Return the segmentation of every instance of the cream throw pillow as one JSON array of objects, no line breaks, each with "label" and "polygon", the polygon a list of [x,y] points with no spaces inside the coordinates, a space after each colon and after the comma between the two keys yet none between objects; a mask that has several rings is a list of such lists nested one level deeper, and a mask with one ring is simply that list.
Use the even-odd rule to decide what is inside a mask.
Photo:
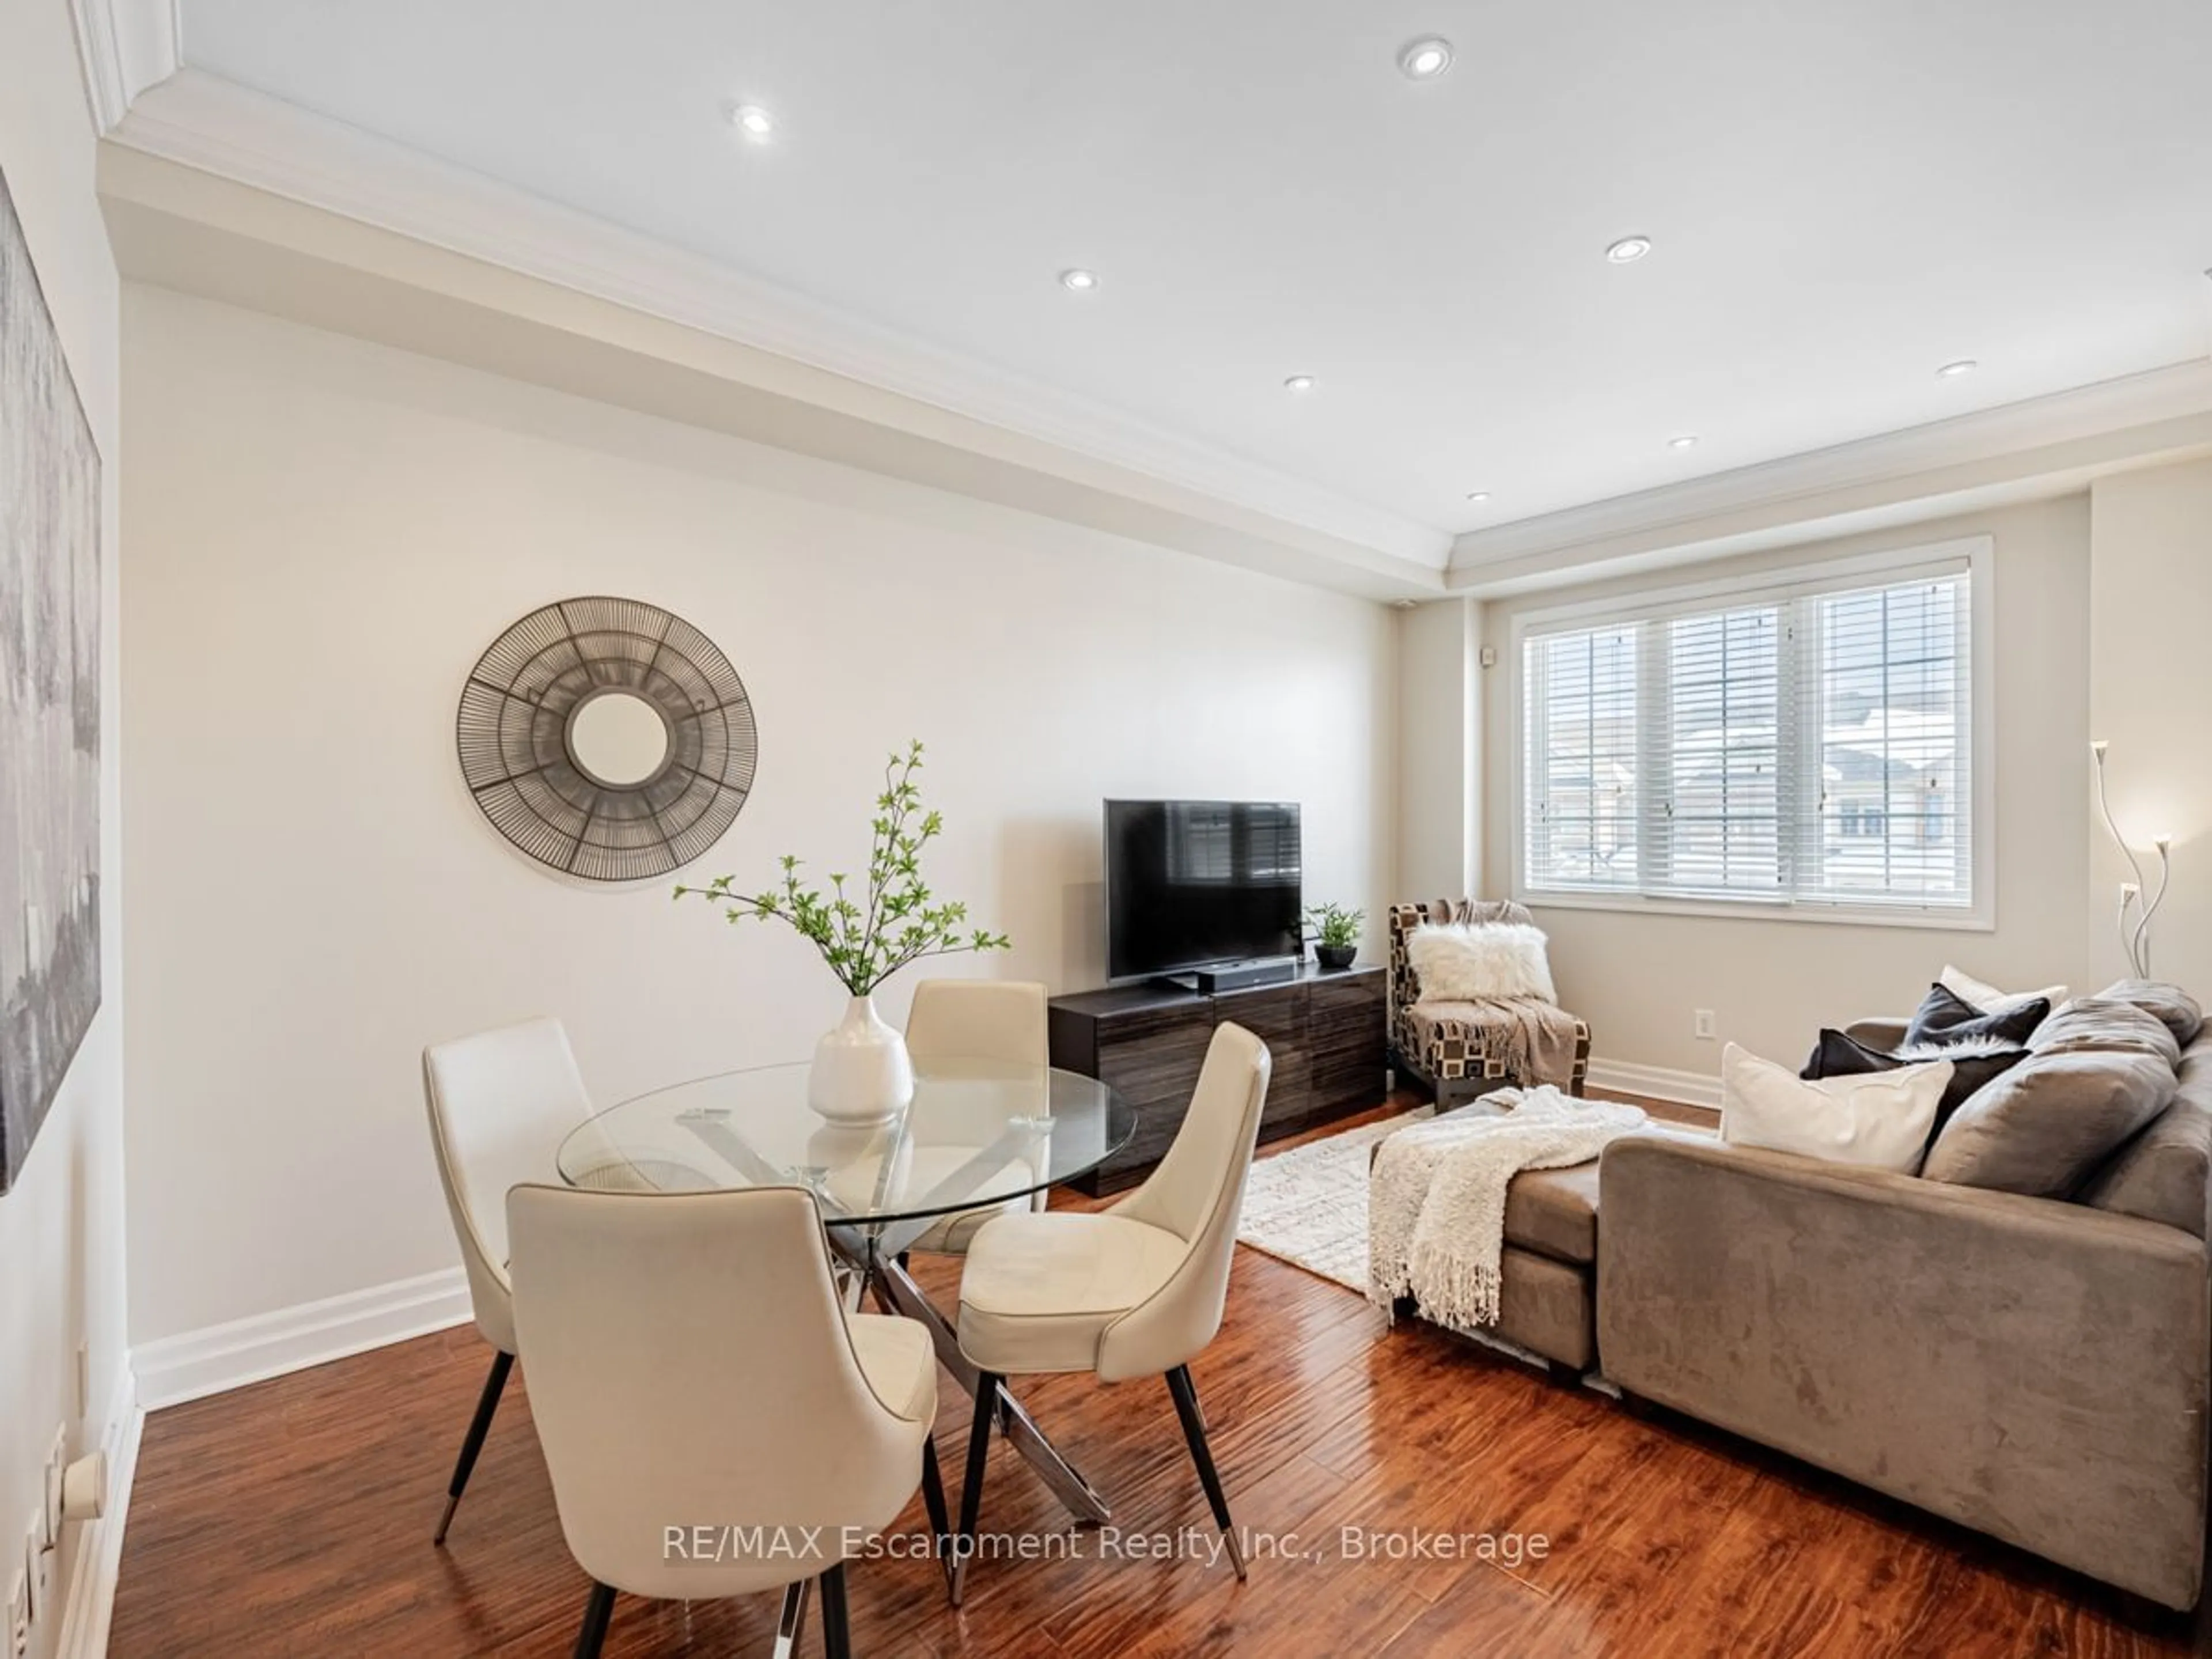
[{"label": "cream throw pillow", "polygon": [[1948,963],[1936,981],[1984,1014],[2002,1012],[2039,997],[2046,999],[2054,1012],[2065,1001],[2068,988],[2061,984],[2027,993],[2008,994],[1978,980]]},{"label": "cream throw pillow", "polygon": [[1802,1080],[1789,1067],[1758,1058],[1732,1042],[1723,1049],[1722,1140],[1733,1144],[1788,1152],[1825,1161],[1914,1174],[1919,1170],[1940,1101],[1954,1070],[1951,1060],[1940,1060],[1887,1071],[1818,1080]]},{"label": "cream throw pillow", "polygon": [[1407,941],[1407,956],[1419,981],[1420,1002],[1458,1002],[1511,998],[1534,998],[1555,1004],[1556,995],[1547,962],[1546,933],[1534,926],[1516,923],[1427,924],[1417,927]]}]

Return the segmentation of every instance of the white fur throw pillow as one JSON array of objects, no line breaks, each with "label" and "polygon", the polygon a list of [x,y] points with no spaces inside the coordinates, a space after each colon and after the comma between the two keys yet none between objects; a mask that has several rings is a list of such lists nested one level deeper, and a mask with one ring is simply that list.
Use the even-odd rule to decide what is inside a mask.
[{"label": "white fur throw pillow", "polygon": [[1984,982],[1948,963],[1938,978],[1939,983],[1984,1015],[2006,1012],[2039,996],[2047,1000],[2054,1012],[2065,1001],[2068,988],[2059,984],[2026,993],[2008,994]]},{"label": "white fur throw pillow", "polygon": [[1546,933],[1534,926],[1516,923],[1454,924],[1419,926],[1407,940],[1407,957],[1418,978],[1420,1002],[1459,1002],[1512,998],[1532,998],[1555,1004],[1556,995],[1548,965]]},{"label": "white fur throw pillow", "polygon": [[1821,1080],[1802,1080],[1788,1067],[1759,1058],[1730,1042],[1723,1053],[1721,1139],[1728,1143],[1782,1152],[1826,1161],[1917,1174],[1942,1097],[1954,1070],[1949,1060]]}]

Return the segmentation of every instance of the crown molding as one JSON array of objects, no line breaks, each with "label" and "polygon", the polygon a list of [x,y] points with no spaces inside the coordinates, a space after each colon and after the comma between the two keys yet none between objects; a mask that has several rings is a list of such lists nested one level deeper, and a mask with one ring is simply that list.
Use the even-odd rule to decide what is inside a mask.
[{"label": "crown molding", "polygon": [[1968,508],[2071,492],[2101,475],[2202,453],[2212,446],[2212,358],[2203,358],[1464,534],[1456,538],[1446,583],[1453,591],[1493,596],[1614,570],[1641,568],[1911,521]]},{"label": "crown molding", "polygon": [[88,103],[99,132],[104,137],[116,131],[138,95],[176,74],[181,65],[181,36],[177,0],[70,0]]},{"label": "crown molding", "polygon": [[138,100],[111,136],[117,143],[338,216],[770,354],[1219,499],[1431,570],[1442,570],[1452,546],[1449,533],[996,366],[930,344],[718,262],[528,193],[492,179],[188,66]]}]

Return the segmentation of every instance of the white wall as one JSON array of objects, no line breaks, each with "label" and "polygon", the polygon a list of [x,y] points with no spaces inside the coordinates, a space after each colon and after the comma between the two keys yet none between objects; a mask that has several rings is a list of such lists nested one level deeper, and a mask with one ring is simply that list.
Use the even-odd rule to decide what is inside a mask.
[{"label": "white wall", "polygon": [[564,884],[506,846],[473,810],[453,760],[453,705],[475,657],[512,620],[553,598],[607,591],[652,599],[696,622],[732,657],[756,703],[763,737],[758,787],[732,832],[695,871],[764,880],[787,849],[824,872],[860,864],[884,752],[911,735],[930,744],[926,793],[947,819],[930,874],[1016,941],[1010,957],[951,966],[1084,988],[1103,977],[1099,805],[1109,794],[1259,796],[1304,801],[1310,895],[1376,908],[1389,890],[1395,623],[1386,609],[712,435],[135,284],[125,292],[127,723],[133,801],[125,861],[142,903],[131,931],[131,1330],[137,1343],[437,1269],[456,1261],[424,1137],[416,1054],[424,1042],[545,1011],[567,1019],[590,1086],[602,1101],[720,1067],[803,1058],[840,1006],[830,976],[793,938],[672,904],[664,882],[622,890]]},{"label": "white wall", "polygon": [[[2090,736],[2108,740],[2108,790],[2115,819],[2155,881],[2152,836],[2173,833],[2173,884],[2152,927],[2152,971],[2212,998],[2212,460],[2103,478],[2092,489],[2091,646],[2093,669]],[[2100,822],[2093,831],[2094,860],[2087,904],[2089,948],[2100,982],[2124,971],[2113,915],[2126,865]]]},{"label": "white wall", "polygon": [[[1483,869],[1480,759],[1484,750],[1480,676],[1475,663],[1484,615],[1480,602],[1461,599],[1435,602],[1399,612],[1397,887],[1393,897],[1401,901],[1471,895]],[[1378,917],[1373,954],[1383,955]]]},{"label": "white wall", "polygon": [[[104,462],[102,896],[104,1002],[12,1190],[0,1200],[0,1263],[6,1264],[7,1291],[0,1299],[0,1595],[3,1595],[21,1552],[21,1524],[43,1504],[43,1470],[54,1429],[67,1426],[71,1456],[89,1449],[106,1435],[125,1360],[121,917],[118,682],[117,672],[118,281],[94,191],[94,130],[82,91],[69,7],[60,0],[0,0],[0,162]],[[67,1529],[53,1603],[39,1616],[33,1652],[52,1654],[61,1630],[60,1590],[75,1573],[82,1528]],[[88,1411],[80,1414],[76,1370],[79,1344],[89,1344],[92,1369]]]},{"label": "white wall", "polygon": [[[1997,882],[1994,933],[1540,908],[1562,1002],[1590,1019],[1595,1060],[1714,1076],[1722,1042],[1693,1037],[1693,1010],[1714,1010],[1720,1038],[1793,1064],[1812,1046],[1819,1027],[1873,1013],[1908,1012],[1948,961],[2001,986],[2084,985],[2090,970],[2080,915],[2088,865],[2087,819],[2090,569],[2087,499],[2077,496],[1668,573],[1662,582],[1685,583],[1735,570],[1796,567],[1826,557],[1986,534],[1994,539]],[[1487,675],[1486,885],[1497,894],[1510,891],[1511,815],[1518,800],[1510,739],[1512,618],[1526,610],[1661,584],[1645,578],[1492,604],[1486,628],[1500,661]]]}]

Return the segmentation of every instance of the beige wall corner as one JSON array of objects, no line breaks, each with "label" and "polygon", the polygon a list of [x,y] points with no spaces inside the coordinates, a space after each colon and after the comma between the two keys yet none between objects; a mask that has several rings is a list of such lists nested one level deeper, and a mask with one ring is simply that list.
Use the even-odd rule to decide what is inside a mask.
[{"label": "beige wall corner", "polygon": [[[2107,785],[2113,815],[2153,884],[2157,879],[2153,836],[2172,835],[2172,885],[2152,929],[2150,968],[2157,977],[2175,981],[2203,998],[2212,997],[2212,648],[2208,648],[2208,622],[2212,620],[2212,460],[2102,478],[2091,490],[2090,737],[2108,741]],[[2087,947],[2093,978],[2100,984],[2126,970],[2115,921],[2120,884],[2132,876],[2100,821],[2094,821],[2087,893]],[[2077,810],[2091,819],[2092,807],[2085,792]]]},{"label": "beige wall corner", "polygon": [[[1401,611],[1398,616],[1399,668],[1397,900],[1471,894],[1477,892],[1482,870],[1482,672],[1477,661],[1483,605],[1471,599],[1448,599]],[[1370,950],[1378,950],[1377,918],[1371,919]]]},{"label": "beige wall corner", "polygon": [[[11,1191],[0,1199],[0,1261],[8,1264],[9,1288],[0,1301],[0,1504],[6,1559],[22,1560],[22,1519],[42,1508],[47,1454],[58,1427],[72,1459],[104,1444],[119,1466],[128,1449],[118,1433],[131,1409],[125,1327],[122,878],[118,609],[118,284],[94,192],[95,131],[69,6],[54,0],[0,0],[0,166],[67,364],[101,458],[102,563],[100,787],[102,1000]],[[101,1626],[114,1563],[85,1525],[65,1527],[51,1593],[32,1630],[30,1659],[50,1659]],[[80,1348],[88,1354],[89,1376],[79,1377]],[[0,1593],[15,1571],[0,1565]]]}]

